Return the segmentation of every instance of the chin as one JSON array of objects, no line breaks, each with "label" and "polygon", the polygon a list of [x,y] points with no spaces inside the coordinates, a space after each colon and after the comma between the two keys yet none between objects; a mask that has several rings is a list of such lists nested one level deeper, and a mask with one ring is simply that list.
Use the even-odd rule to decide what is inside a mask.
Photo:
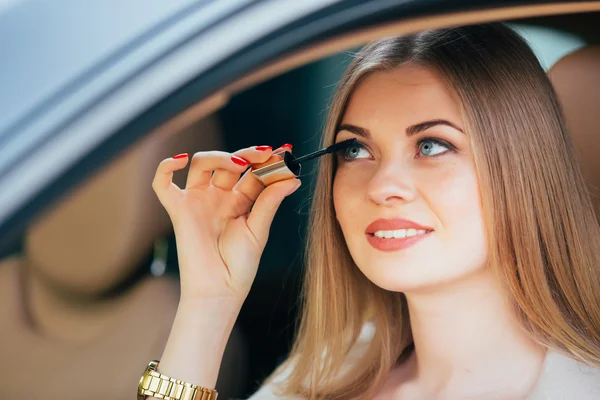
[{"label": "chin", "polygon": [[401,293],[417,292],[431,289],[437,287],[445,282],[445,280],[439,278],[434,281],[427,280],[422,277],[417,277],[397,276],[401,274],[396,274],[396,276],[387,276],[390,274],[375,274],[375,276],[370,275],[366,275],[369,280],[382,289],[393,292],[403,292]]},{"label": "chin", "polygon": [[[359,268],[368,279],[379,287],[387,291],[407,293],[423,293],[442,290],[442,288],[451,286],[456,283],[465,280],[481,269],[479,268],[461,270],[457,268],[449,267],[448,263],[440,261],[430,261],[426,263],[408,263],[388,265],[385,263],[374,263],[368,268]],[[446,268],[435,268],[436,264],[438,266],[446,264]],[[377,265],[377,268],[373,268],[372,265]]]}]

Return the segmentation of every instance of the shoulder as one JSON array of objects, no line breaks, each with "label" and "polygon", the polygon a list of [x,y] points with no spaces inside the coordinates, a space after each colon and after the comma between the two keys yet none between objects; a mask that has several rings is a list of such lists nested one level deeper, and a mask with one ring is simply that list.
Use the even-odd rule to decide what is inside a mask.
[{"label": "shoulder", "polygon": [[289,375],[293,367],[290,363],[287,368],[281,371],[276,375],[267,383],[262,385],[259,390],[252,395],[248,400],[301,400],[301,397],[293,397],[287,396],[285,397],[277,394],[279,389],[278,385],[285,381]]},{"label": "shoulder", "polygon": [[549,349],[546,358],[545,363],[540,378],[534,391],[528,398],[528,400],[542,400],[575,399],[585,400],[588,399],[600,399],[600,368],[594,367],[569,357],[561,353]]},{"label": "shoulder", "polygon": [[[285,381],[293,369],[293,362],[290,362],[285,369],[283,369],[269,381],[269,383],[265,384],[247,400],[302,400],[302,398],[293,396],[284,397],[277,395],[278,389],[278,385]],[[342,369],[341,376],[356,363],[360,361],[360,359],[366,352],[374,334],[375,328],[373,322],[366,322],[363,326],[358,338],[348,355],[346,356],[345,365]]]}]

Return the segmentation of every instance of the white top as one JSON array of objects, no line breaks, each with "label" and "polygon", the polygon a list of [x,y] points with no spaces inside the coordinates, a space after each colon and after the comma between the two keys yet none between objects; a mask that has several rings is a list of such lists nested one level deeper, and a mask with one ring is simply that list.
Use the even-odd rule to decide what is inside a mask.
[{"label": "white top", "polygon": [[[549,349],[545,358],[540,377],[532,393],[528,396],[526,400],[600,400],[600,368],[593,367]],[[272,383],[263,386],[247,400],[304,400],[298,397],[282,397],[274,395],[274,387]],[[365,347],[373,333],[373,326],[367,324],[363,329],[355,347],[349,354],[349,361],[359,356],[361,352]],[[285,380],[286,371],[275,380],[278,382]]]}]

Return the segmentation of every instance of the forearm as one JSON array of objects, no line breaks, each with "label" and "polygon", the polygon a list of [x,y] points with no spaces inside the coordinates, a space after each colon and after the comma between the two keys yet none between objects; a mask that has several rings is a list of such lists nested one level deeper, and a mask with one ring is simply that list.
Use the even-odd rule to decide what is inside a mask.
[{"label": "forearm", "polygon": [[179,305],[172,329],[159,365],[159,372],[171,377],[214,390],[221,362],[226,345],[241,306],[233,302],[225,300],[203,300],[182,300]]}]

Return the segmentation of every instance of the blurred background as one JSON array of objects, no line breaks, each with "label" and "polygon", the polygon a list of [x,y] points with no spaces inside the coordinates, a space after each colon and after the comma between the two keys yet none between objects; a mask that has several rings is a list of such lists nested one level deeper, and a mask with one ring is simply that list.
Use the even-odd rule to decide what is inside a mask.
[{"label": "blurred background", "polygon": [[[191,106],[184,122],[165,122],[113,158],[115,148],[126,146],[117,142],[107,149],[105,162],[74,184],[57,185],[51,198],[37,197],[37,211],[22,223],[17,235],[3,237],[0,267],[0,349],[5,359],[0,368],[0,399],[132,399],[138,379],[149,360],[160,358],[178,302],[178,268],[175,242],[168,219],[151,190],[151,180],[159,161],[180,152],[192,153],[212,149],[234,151],[245,146],[292,144],[294,154],[303,154],[317,150],[329,102],[338,79],[357,47],[349,47],[263,81],[234,95],[201,119]],[[222,398],[250,396],[269,373],[285,358],[292,342],[298,310],[299,291],[302,277],[306,222],[310,206],[314,174],[311,166],[303,167],[302,188],[283,203],[276,216],[254,285],[244,305],[226,351],[218,385]],[[565,56],[596,43],[599,37],[589,22],[598,20],[598,13],[582,17],[563,15],[516,21],[512,24],[530,43],[547,71]],[[10,77],[11,70],[2,66],[2,53],[15,44],[7,40],[10,24],[0,17],[0,82],[17,87]],[[113,383],[109,389],[90,390],[98,380],[96,373]],[[561,83],[574,74],[568,69],[556,73]],[[18,7],[6,0],[0,3],[0,12]],[[10,98],[0,105],[0,116],[7,112]],[[102,147],[92,157],[100,163],[103,158]],[[37,20],[28,20],[32,24],[39,23],[45,16],[36,12]],[[184,182],[185,171],[175,176],[178,182]],[[20,34],[27,33],[28,25],[19,25]],[[48,54],[43,62],[52,62],[53,56]],[[595,169],[587,175],[593,180]]]}]

